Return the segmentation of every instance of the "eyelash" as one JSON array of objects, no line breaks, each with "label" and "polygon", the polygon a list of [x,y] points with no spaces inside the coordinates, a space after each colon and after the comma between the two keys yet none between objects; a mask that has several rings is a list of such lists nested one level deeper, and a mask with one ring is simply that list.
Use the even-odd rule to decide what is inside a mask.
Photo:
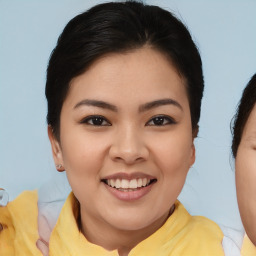
[{"label": "eyelash", "polygon": [[[169,116],[163,115],[159,115],[152,117],[146,124],[146,126],[162,126],[175,124],[177,123],[174,119]],[[159,124],[153,123],[155,124],[149,124],[152,122],[160,122],[160,124],[158,123]]]},{"label": "eyelash", "polygon": [[[85,124],[95,126],[111,126],[111,124],[104,116],[98,115],[91,115],[93,116],[89,116],[80,121],[81,124]],[[96,122],[99,122],[97,125]],[[106,124],[101,124],[104,123]]]},{"label": "eyelash", "polygon": [[[152,117],[146,124],[146,126],[162,126],[176,124],[177,122],[172,118],[168,116],[164,115],[159,115]],[[99,115],[93,115],[85,118],[79,123],[84,124],[95,126],[109,126],[113,125],[103,116]],[[154,122],[153,123],[153,124],[150,123]]]}]

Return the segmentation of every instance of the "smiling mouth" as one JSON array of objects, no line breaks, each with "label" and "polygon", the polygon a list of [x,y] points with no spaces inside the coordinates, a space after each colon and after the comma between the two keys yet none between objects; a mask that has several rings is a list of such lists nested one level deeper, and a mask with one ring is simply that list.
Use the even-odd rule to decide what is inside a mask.
[{"label": "smiling mouth", "polygon": [[114,188],[120,191],[126,192],[135,191],[139,189],[141,189],[150,185],[156,182],[158,180],[156,179],[143,178],[140,178],[136,179],[130,179],[132,180],[124,179],[103,179],[102,182],[103,182],[107,185],[112,188]]}]

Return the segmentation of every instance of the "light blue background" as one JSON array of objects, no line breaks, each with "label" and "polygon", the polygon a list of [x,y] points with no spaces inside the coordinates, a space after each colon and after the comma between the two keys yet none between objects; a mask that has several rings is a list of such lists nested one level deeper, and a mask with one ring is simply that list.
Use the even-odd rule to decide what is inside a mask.
[{"label": "light blue background", "polygon": [[[192,214],[204,215],[220,223],[240,230],[242,226],[240,220],[236,201],[233,163],[230,152],[231,138],[230,123],[243,89],[249,79],[256,71],[256,1],[252,0],[195,1],[187,0],[145,1],[167,8],[172,11],[187,24],[200,50],[202,56],[206,87],[203,102],[199,136],[196,140],[197,156],[196,165],[191,169],[180,199]],[[46,131],[46,101],[44,95],[45,75],[48,58],[56,43],[57,38],[66,24],[72,17],[100,1],[64,0],[0,0],[0,187],[7,189],[11,200],[24,190],[37,188],[49,179],[59,175],[55,170]]]}]

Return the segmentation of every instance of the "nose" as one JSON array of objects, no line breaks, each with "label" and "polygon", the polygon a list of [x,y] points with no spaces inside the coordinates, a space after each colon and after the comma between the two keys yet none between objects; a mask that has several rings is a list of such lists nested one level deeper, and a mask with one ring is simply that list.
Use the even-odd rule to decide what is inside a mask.
[{"label": "nose", "polygon": [[113,138],[112,144],[109,151],[110,158],[114,161],[118,162],[122,162],[128,165],[130,165],[141,162],[142,162],[148,159],[149,153],[148,149],[141,133],[134,127],[130,126],[126,126],[121,129],[118,130],[115,134]]}]

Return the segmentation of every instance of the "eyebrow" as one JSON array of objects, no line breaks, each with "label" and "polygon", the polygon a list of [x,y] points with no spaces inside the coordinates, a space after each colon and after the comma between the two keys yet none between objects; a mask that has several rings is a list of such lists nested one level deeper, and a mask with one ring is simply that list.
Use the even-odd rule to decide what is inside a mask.
[{"label": "eyebrow", "polygon": [[103,101],[95,100],[86,99],[84,100],[83,100],[76,104],[74,108],[75,109],[79,107],[84,105],[88,106],[92,106],[106,109],[116,112],[117,112],[117,107],[111,104],[107,103]]},{"label": "eyebrow", "polygon": [[[177,107],[182,110],[183,110],[182,106],[176,101],[172,99],[168,98],[166,99],[161,99],[146,103],[140,106],[139,107],[139,112],[144,112],[149,110],[155,108],[166,105],[172,105]],[[88,106],[92,106],[110,110],[114,112],[118,112],[118,108],[116,106],[106,102],[98,100],[86,99],[84,99],[76,104],[74,107],[74,109],[78,108],[84,105]]]},{"label": "eyebrow", "polygon": [[139,107],[139,112],[143,112],[154,108],[166,105],[172,105],[177,107],[181,110],[183,110],[182,106],[176,101],[172,99],[168,98],[164,99],[157,100],[144,104]]}]

